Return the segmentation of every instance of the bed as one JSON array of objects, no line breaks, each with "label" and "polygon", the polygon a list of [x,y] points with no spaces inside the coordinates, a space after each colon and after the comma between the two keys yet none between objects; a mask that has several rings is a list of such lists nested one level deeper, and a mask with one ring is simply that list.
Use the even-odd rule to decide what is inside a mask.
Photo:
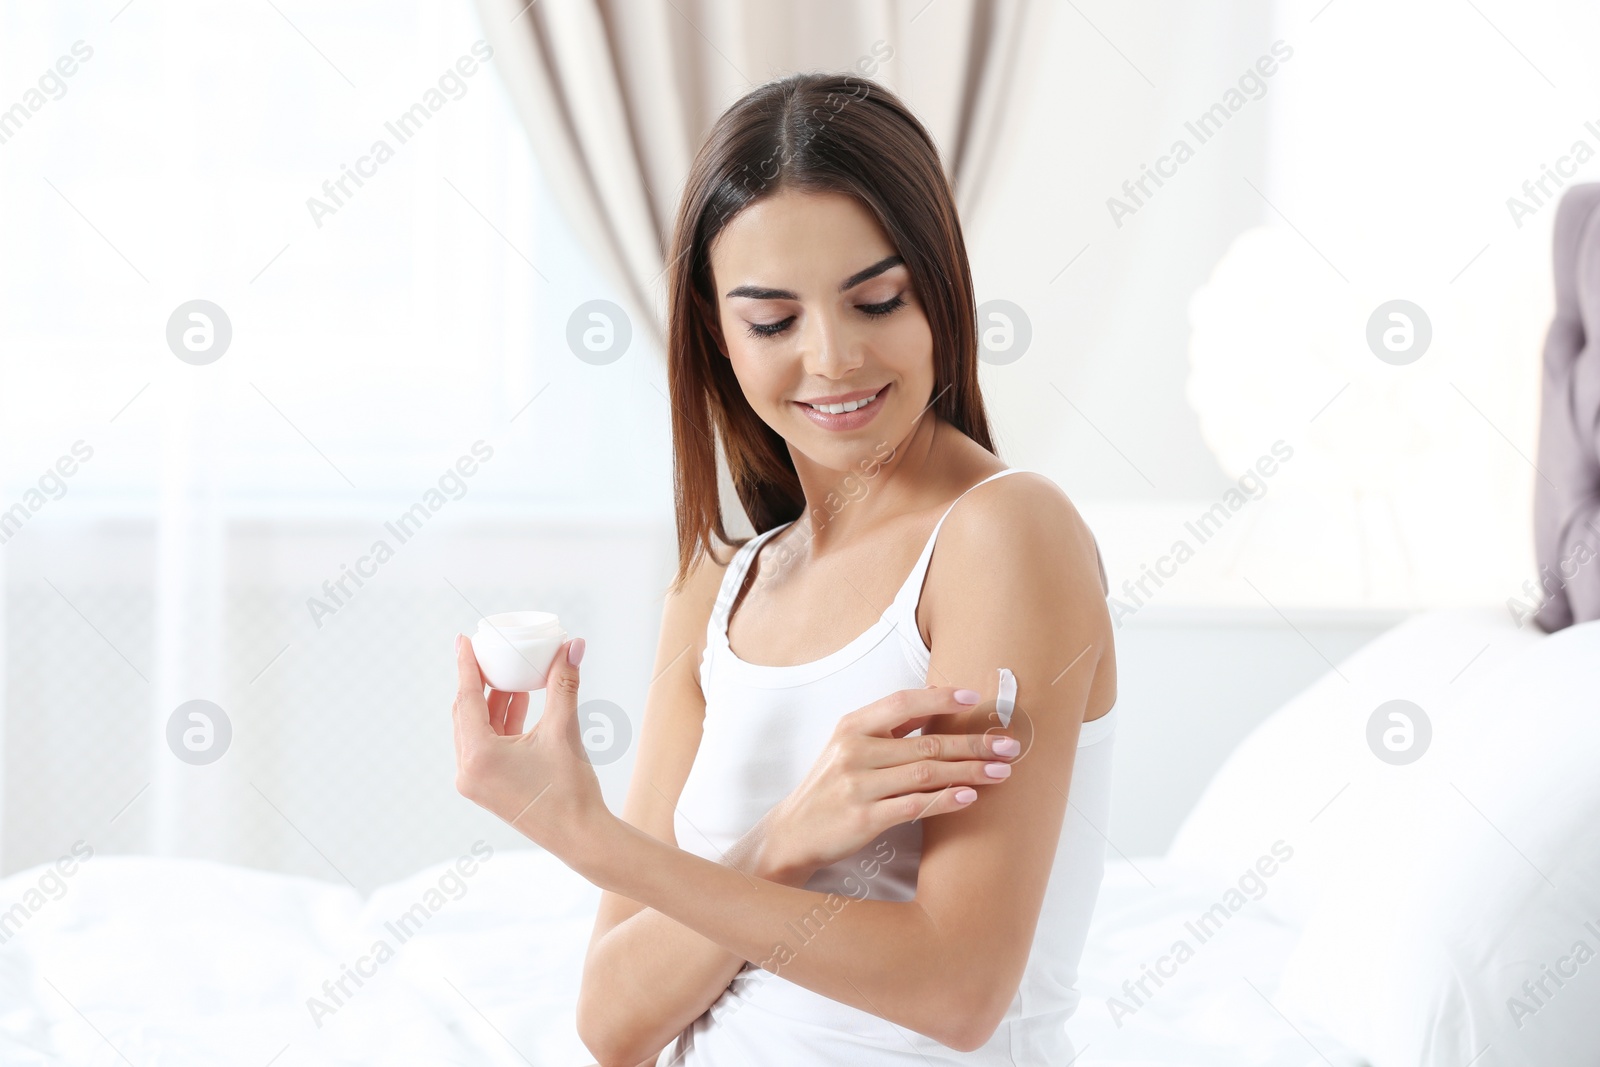
[{"label": "bed", "polygon": [[[1161,857],[1110,857],[1079,979],[1084,999],[1070,1027],[1084,1067],[1357,1064],[1566,1064],[1575,1048],[1600,1049],[1600,962],[1570,978],[1527,1019],[1507,1018],[1502,1001],[1545,964],[1563,971],[1563,949],[1600,923],[1600,787],[1591,768],[1600,748],[1600,622],[1578,623],[1550,636],[1497,608],[1424,612],[1382,635],[1278,710],[1237,748]],[[0,880],[0,1044],[4,1064],[523,1064],[579,1067],[592,1061],[574,1031],[575,990],[599,892],[540,849],[494,850],[474,841],[452,859],[361,897],[347,886],[203,861],[73,854]],[[1402,692],[1431,713],[1431,752],[1408,766],[1371,758],[1365,729],[1377,696]],[[1492,729],[1514,704],[1515,736]],[[1439,899],[1461,898],[1439,915]]]},{"label": "bed", "polygon": [[[1546,344],[1535,504],[1538,593],[1494,608],[1429,611],[1407,619],[1331,669],[1252,731],[1219,770],[1163,857],[1127,857],[1111,851],[1079,978],[1084,999],[1070,1025],[1081,1066],[1566,1067],[1600,1057],[1600,659],[1600,356],[1586,341],[1600,324],[1600,184],[1567,191],[1555,219],[1556,315]],[[6,1064],[511,1065],[579,1067],[592,1061],[573,1028],[577,982],[599,892],[544,852],[463,842],[460,855],[362,897],[346,886],[208,862],[75,852],[0,880],[0,1061]]]},{"label": "bed", "polygon": [[[382,888],[363,901],[349,887],[212,863],[129,856],[92,857],[64,880],[65,895],[48,902],[0,952],[0,1062],[8,1064],[324,1065],[343,1064],[450,1064],[576,1067],[593,1062],[573,1029],[576,987],[598,893],[543,851],[498,852],[402,942],[387,928],[455,868],[444,863]],[[1234,919],[1216,953],[1196,961],[1186,986],[1171,985],[1117,1028],[1104,1003],[1209,902],[1204,884],[1159,858],[1111,861],[1085,969],[1080,1025],[1073,1028],[1083,1064],[1321,1064],[1325,1061],[1261,1000],[1241,975],[1270,996],[1293,941],[1293,931],[1260,913]],[[395,947],[393,958],[361,967],[371,973],[336,1006],[322,983],[336,980],[382,939]],[[0,899],[11,899],[41,876],[38,870],[17,873],[0,886]],[[1331,1039],[1316,1033],[1316,1046],[1336,1064],[1354,1064]],[[332,1009],[307,1007],[313,997]]]}]

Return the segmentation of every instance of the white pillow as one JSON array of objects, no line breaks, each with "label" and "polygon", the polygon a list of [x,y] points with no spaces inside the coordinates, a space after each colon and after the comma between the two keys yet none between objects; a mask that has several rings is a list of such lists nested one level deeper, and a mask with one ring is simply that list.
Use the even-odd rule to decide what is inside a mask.
[{"label": "white pillow", "polygon": [[1276,1002],[1283,1011],[1327,1030],[1378,1067],[1539,1067],[1596,1062],[1600,1040],[1600,620],[1569,627],[1524,649],[1453,703],[1427,754],[1413,764],[1391,768],[1351,812],[1362,815],[1365,832],[1358,857],[1331,877],[1325,894],[1288,963]]},{"label": "white pillow", "polygon": [[1438,733],[1454,694],[1478,684],[1509,658],[1549,638],[1531,626],[1519,628],[1503,608],[1441,609],[1412,616],[1355,652],[1274,713],[1242,741],[1214,777],[1178,831],[1166,858],[1221,886],[1235,882],[1281,842],[1256,906],[1296,929],[1306,924],[1332,874],[1357,862],[1364,848],[1363,833],[1374,790],[1399,770],[1376,757],[1367,740],[1368,723],[1379,705],[1396,698],[1416,702]]}]

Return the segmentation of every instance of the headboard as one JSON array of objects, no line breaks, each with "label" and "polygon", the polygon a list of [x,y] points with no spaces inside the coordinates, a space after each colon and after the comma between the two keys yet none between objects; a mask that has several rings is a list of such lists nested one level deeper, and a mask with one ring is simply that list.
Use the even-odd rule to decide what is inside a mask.
[{"label": "headboard", "polygon": [[1600,182],[1570,186],[1559,203],[1554,221],[1553,266],[1556,306],[1544,349],[1534,506],[1535,550],[1543,602],[1532,619],[1546,633],[1600,617],[1600,212]]}]

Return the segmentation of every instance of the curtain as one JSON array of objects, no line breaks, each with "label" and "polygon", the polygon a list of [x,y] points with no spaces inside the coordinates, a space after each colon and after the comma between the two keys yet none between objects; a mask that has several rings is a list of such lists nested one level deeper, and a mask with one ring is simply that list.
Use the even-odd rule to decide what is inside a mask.
[{"label": "curtain", "polygon": [[664,337],[664,252],[681,187],[696,149],[715,118],[749,88],[795,70],[851,70],[879,81],[903,97],[936,138],[969,233],[983,209],[985,188],[1017,123],[1017,106],[1034,65],[1049,5],[1026,0],[576,0],[477,0],[487,37],[552,191],[659,351]]},{"label": "curtain", "polygon": [[[613,698],[648,688],[653,594],[671,574],[670,471],[658,455],[639,456],[638,439],[666,440],[668,412],[652,388],[603,389],[535,338],[549,335],[604,280],[565,228],[493,62],[467,64],[484,29],[473,5],[402,0],[376,19],[358,5],[217,5],[204,0],[94,10],[78,5],[0,6],[0,69],[21,72],[12,98],[47,102],[0,131],[6,255],[0,257],[0,739],[0,875],[54,861],[80,836],[100,854],[179,855],[373,887],[455,854],[482,832],[482,812],[453,791],[448,729],[451,636],[485,613],[536,604],[556,611],[615,664]],[[212,364],[192,365],[170,350],[165,327],[176,306],[201,296],[221,306],[233,323],[232,346]],[[495,458],[451,490],[425,529],[402,545],[383,526],[423,500],[480,438]],[[199,725],[182,706],[199,699],[221,708],[232,731],[214,763],[185,762],[167,732]],[[398,554],[330,619],[307,610],[382,537]],[[346,182],[334,215],[307,209],[381,137],[395,155],[361,183]],[[80,38],[94,55],[42,97],[36,79]],[[441,107],[403,142],[387,127],[421,100]],[[205,131],[226,131],[224,155],[250,165],[218,171]],[[614,807],[625,793],[622,762],[600,774]],[[592,412],[600,406],[638,435],[623,439]]]}]

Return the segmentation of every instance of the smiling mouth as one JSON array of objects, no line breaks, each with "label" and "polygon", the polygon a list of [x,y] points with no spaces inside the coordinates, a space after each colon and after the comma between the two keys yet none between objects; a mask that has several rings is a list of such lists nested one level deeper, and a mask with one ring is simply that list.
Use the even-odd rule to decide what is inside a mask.
[{"label": "smiling mouth", "polygon": [[846,433],[857,431],[874,421],[885,404],[885,393],[892,387],[890,382],[874,393],[856,400],[820,405],[805,401],[794,401],[802,414],[814,425],[829,432]]},{"label": "smiling mouth", "polygon": [[822,404],[816,404],[804,401],[796,401],[799,405],[820,413],[836,415],[848,413],[868,407],[878,402],[887,386],[886,385],[870,396],[855,400],[840,403]]}]

